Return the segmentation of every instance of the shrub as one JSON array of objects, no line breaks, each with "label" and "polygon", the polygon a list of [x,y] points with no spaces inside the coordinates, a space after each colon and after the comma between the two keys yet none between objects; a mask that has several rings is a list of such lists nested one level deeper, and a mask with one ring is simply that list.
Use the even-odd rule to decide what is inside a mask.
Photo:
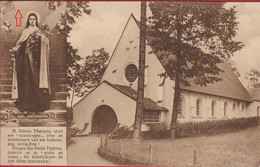
[{"label": "shrub", "polygon": [[215,135],[223,133],[233,132],[245,129],[252,127],[258,126],[260,121],[260,117],[253,117],[249,118],[243,118],[224,120],[220,120],[197,122],[178,123],[177,126],[176,132],[176,136],[177,138],[190,137],[204,135]]},{"label": "shrub", "polygon": [[122,125],[122,126],[117,128],[110,133],[109,136],[110,138],[115,139],[119,139],[130,138],[132,136],[132,132],[131,128],[126,125]]},{"label": "shrub", "polygon": [[[176,133],[176,138],[182,138],[198,136],[205,135],[209,136],[224,133],[234,132],[252,127],[258,126],[260,123],[260,117],[251,117],[249,118],[237,118],[225,120],[211,120],[200,122],[190,122],[182,123],[178,122],[177,124]],[[149,130],[144,132],[142,132],[144,138],[156,139],[161,138],[166,138],[170,137],[170,131],[169,127],[166,122],[161,122],[163,123],[150,124],[149,126]]]},{"label": "shrub", "polygon": [[66,133],[67,131],[66,139],[66,143],[67,147],[73,143],[74,143],[74,139],[73,141],[72,137],[75,137],[77,133],[78,131],[79,133],[79,129],[77,128],[71,128],[71,126],[67,126],[67,130]]},{"label": "shrub", "polygon": [[142,132],[143,138],[157,138],[155,139],[161,138],[165,138],[170,136],[170,132],[168,124],[165,122],[161,122],[163,123],[158,123],[148,124],[149,128],[149,130],[144,132]]}]

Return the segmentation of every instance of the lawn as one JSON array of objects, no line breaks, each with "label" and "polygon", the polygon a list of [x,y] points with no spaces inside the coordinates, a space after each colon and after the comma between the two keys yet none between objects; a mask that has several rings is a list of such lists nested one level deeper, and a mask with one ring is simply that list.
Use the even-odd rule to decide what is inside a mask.
[{"label": "lawn", "polygon": [[[152,165],[163,166],[194,166],[194,150],[197,149],[197,161],[196,166],[232,166],[237,167],[241,166],[254,167],[260,167],[260,126],[257,127],[252,128],[238,132],[231,133],[214,136],[207,136],[188,138],[172,140],[171,139],[151,140],[141,140],[140,143],[134,143],[129,139],[122,140],[121,148],[123,157],[127,157],[133,160],[136,160],[140,162],[148,162],[149,156],[150,144],[151,142],[153,146],[152,157]],[[110,140],[108,144],[107,149],[117,154],[119,150],[119,140]]]}]

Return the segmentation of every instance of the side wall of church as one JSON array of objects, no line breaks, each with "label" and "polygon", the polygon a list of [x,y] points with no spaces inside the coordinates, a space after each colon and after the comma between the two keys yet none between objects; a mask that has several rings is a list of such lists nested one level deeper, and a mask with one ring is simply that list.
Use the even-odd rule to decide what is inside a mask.
[{"label": "side wall of church", "polygon": [[[257,115],[257,107],[260,106],[260,102],[248,103],[238,100],[222,97],[211,95],[183,90],[181,94],[182,108],[181,106],[182,114],[178,116],[178,121],[182,122],[195,121],[215,120],[224,119],[228,119],[246,117],[251,117]],[[168,108],[170,112],[164,113],[166,114],[162,113],[161,118],[162,121],[166,121],[169,125],[171,120],[172,114],[173,98],[174,90],[169,88],[169,84],[165,84],[165,90],[164,99],[162,103],[164,107]],[[196,103],[199,98],[200,103],[199,108],[199,114],[196,113],[197,104]],[[214,105],[211,104],[214,103]]]}]

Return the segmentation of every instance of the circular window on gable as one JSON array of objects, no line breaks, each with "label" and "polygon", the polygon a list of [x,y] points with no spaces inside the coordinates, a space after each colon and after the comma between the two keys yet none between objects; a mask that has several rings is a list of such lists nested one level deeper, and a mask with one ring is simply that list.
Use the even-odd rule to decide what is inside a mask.
[{"label": "circular window on gable", "polygon": [[125,76],[128,82],[134,82],[136,79],[138,75],[138,71],[137,67],[133,64],[130,64],[126,67],[125,72]]}]

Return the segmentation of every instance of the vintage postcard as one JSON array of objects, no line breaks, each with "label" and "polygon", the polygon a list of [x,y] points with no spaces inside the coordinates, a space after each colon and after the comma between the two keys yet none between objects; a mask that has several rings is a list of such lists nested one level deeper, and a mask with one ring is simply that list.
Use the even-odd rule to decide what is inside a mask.
[{"label": "vintage postcard", "polygon": [[244,166],[260,167],[260,56],[258,52],[260,40],[260,2],[195,2],[173,1],[101,1],[1,1],[1,21],[0,108],[0,165],[37,166],[118,166],[123,165],[146,166]]}]

